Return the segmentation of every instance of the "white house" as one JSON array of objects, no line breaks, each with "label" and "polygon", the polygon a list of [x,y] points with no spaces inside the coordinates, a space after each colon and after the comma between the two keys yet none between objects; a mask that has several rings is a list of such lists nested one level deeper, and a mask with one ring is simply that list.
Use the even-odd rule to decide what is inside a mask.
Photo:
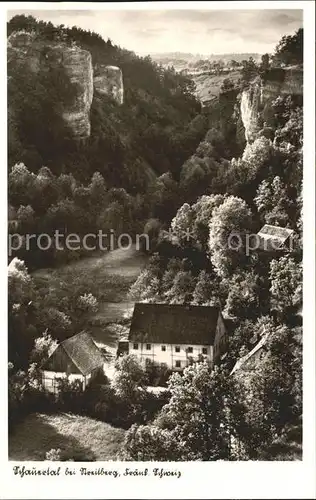
[{"label": "white house", "polygon": [[219,307],[183,305],[153,304],[137,303],[135,306],[128,341],[128,353],[135,355],[143,364],[148,360],[158,363],[165,363],[171,370],[182,370],[189,364],[191,360],[196,361],[203,357],[212,363],[216,363],[227,349],[227,336],[224,321]]},{"label": "white house", "polygon": [[83,390],[89,381],[95,377],[98,373],[103,372],[104,362],[103,355],[89,334],[85,332],[81,332],[69,338],[60,343],[42,366],[42,380],[44,388],[51,392],[56,392],[58,384],[57,378],[67,378],[71,382],[78,380],[82,383]]}]

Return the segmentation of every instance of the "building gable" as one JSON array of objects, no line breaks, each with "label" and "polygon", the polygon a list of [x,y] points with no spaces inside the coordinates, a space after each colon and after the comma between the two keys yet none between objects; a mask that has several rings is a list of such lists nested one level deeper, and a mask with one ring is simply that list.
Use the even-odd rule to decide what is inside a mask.
[{"label": "building gable", "polygon": [[104,361],[103,355],[89,334],[85,332],[80,332],[80,333],[69,338],[59,344],[48,360],[44,364],[42,368],[45,370],[49,370],[58,372],[75,373],[80,373],[85,376],[89,374],[97,368],[103,367]]},{"label": "building gable", "polygon": [[56,372],[60,373],[75,374],[80,374],[81,372],[69,356],[61,344],[59,344],[48,359],[42,366],[42,370]]}]

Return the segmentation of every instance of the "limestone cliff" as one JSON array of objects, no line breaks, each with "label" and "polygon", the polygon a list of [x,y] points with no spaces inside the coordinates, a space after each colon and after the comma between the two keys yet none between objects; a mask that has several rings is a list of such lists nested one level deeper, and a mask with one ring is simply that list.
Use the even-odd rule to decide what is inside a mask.
[{"label": "limestone cliff", "polygon": [[50,69],[57,68],[63,68],[69,79],[70,83],[75,85],[75,95],[71,105],[66,105],[62,112],[62,116],[66,124],[76,138],[86,138],[90,136],[90,112],[93,96],[93,74],[91,54],[87,51],[76,47],[73,48],[61,46],[63,47],[56,46],[49,49],[46,55],[46,63]]},{"label": "limestone cliff", "polygon": [[35,73],[62,70],[69,80],[75,87],[72,103],[60,102],[62,110],[61,113],[64,121],[72,136],[77,139],[86,138],[90,136],[90,120],[89,116],[93,95],[93,72],[91,55],[89,52],[78,47],[69,47],[64,44],[50,43],[44,43],[36,38],[35,34],[23,32],[18,32],[11,35],[8,39],[8,75],[10,79],[10,65],[14,65],[16,68],[20,66],[22,71],[23,65],[27,65],[28,69]]},{"label": "limestone cliff", "polygon": [[123,77],[121,69],[115,66],[98,65],[95,69],[94,78],[94,88],[95,92],[101,95],[107,95],[112,97],[119,105],[123,104],[124,98]]},{"label": "limestone cliff", "polygon": [[241,117],[242,121],[245,131],[245,137],[247,142],[252,142],[254,139],[259,129],[259,112],[261,101],[261,81],[258,77],[256,80],[252,82],[248,89],[246,89],[242,92],[240,106]]},{"label": "limestone cliff", "polygon": [[277,69],[273,70],[263,79],[258,77],[250,83],[249,87],[242,91],[240,103],[240,110],[242,122],[245,130],[245,137],[248,142],[253,142],[258,132],[262,127],[265,115],[273,100],[282,95],[303,95],[303,72],[301,68],[293,67],[294,68]]}]

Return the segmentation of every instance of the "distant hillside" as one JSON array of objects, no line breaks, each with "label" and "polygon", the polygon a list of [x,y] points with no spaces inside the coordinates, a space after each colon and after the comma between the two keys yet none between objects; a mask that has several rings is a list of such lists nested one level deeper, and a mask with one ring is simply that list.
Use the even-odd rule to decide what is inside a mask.
[{"label": "distant hillside", "polygon": [[229,78],[235,85],[241,77],[240,71],[242,67],[242,61],[252,58],[258,63],[261,59],[261,54],[255,53],[243,53],[237,54],[233,53],[225,54],[212,54],[206,55],[175,52],[171,53],[151,54],[151,59],[165,68],[172,67],[179,73],[183,74],[192,78],[196,86],[196,96],[203,105],[218,97],[222,85],[225,79]]},{"label": "distant hillside", "polygon": [[259,61],[261,58],[261,54],[255,53],[245,53],[211,54],[196,54],[177,52],[171,52],[169,53],[154,53],[150,54],[151,59],[165,67],[172,66],[178,71],[185,69],[199,62],[214,62],[223,61],[224,64],[227,64],[232,61],[239,63],[252,57],[255,61]]}]

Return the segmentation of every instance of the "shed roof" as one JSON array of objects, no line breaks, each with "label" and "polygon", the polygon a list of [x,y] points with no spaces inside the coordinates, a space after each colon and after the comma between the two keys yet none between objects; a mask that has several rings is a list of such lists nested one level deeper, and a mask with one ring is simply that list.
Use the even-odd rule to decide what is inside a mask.
[{"label": "shed roof", "polygon": [[132,321],[129,334],[129,341],[144,342],[182,344],[205,345],[213,345],[215,336],[216,328],[221,309],[218,307],[183,305],[156,304],[136,303],[134,309]]},{"label": "shed roof", "polygon": [[274,249],[272,250],[277,250],[282,248],[284,244],[288,239],[294,232],[292,229],[286,228],[265,224],[260,230],[257,234],[260,239],[260,248],[267,250]]},{"label": "shed roof", "polygon": [[237,361],[232,370],[231,373],[232,374],[244,367],[247,366],[248,361],[256,358],[256,357],[266,343],[269,337],[269,334],[265,334],[260,340],[252,350],[244,356]]},{"label": "shed roof", "polygon": [[91,337],[87,332],[81,332],[65,340],[60,344],[72,361],[83,375],[87,375],[97,368],[103,366],[104,360],[103,355]]}]

